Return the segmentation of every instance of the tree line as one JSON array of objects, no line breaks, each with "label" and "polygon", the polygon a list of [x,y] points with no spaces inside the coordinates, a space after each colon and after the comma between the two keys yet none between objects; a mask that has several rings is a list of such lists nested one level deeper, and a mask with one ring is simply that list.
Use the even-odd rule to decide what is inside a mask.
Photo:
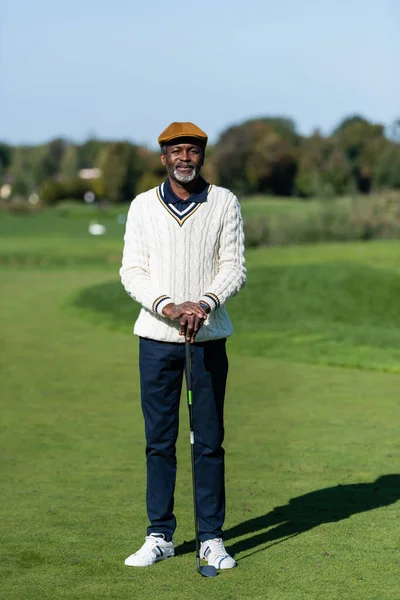
[{"label": "tree line", "polygon": [[[400,120],[386,128],[381,124],[373,123],[360,116],[352,116],[345,119],[327,136],[317,130],[309,136],[299,135],[292,119],[271,117],[252,119],[230,127],[223,131],[216,143],[207,147],[204,175],[209,181],[229,188],[241,195],[267,194],[308,198],[336,196],[351,193],[367,194],[375,190],[400,188]],[[0,141],[0,186],[8,185],[11,195],[26,197],[32,193],[38,194],[43,201],[50,204],[66,198],[81,200],[87,191],[92,191],[98,199],[106,199],[114,203],[130,201],[135,195],[160,183],[165,177],[165,171],[160,162],[158,152],[128,141],[109,141],[90,139],[79,145],[59,138],[42,145],[12,146]]]}]

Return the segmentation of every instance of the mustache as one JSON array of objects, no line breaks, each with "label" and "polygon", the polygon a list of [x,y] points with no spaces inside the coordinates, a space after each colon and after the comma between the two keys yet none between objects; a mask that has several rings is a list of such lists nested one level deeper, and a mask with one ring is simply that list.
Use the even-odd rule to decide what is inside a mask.
[{"label": "mustache", "polygon": [[191,163],[186,163],[184,164],[178,164],[174,166],[177,168],[190,168],[195,169],[196,167],[197,166]]}]

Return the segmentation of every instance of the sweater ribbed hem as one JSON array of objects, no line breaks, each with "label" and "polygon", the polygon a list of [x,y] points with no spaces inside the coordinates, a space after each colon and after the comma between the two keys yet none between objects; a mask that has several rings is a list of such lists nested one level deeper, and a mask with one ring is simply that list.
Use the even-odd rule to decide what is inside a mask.
[{"label": "sweater ribbed hem", "polygon": [[153,311],[159,313],[157,314],[163,315],[162,311],[165,306],[173,302],[173,301],[169,296],[163,295],[159,297],[153,302]]},{"label": "sweater ribbed hem", "polygon": [[212,312],[216,310],[220,307],[220,301],[218,297],[214,294],[210,292],[206,292],[200,299],[201,300],[198,301],[207,303],[210,307],[211,311]]}]

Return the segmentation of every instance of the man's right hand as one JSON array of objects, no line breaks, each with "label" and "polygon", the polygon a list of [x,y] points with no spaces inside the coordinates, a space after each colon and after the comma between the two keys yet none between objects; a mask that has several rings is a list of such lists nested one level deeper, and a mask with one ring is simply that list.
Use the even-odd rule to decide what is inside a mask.
[{"label": "man's right hand", "polygon": [[189,301],[179,304],[170,303],[164,307],[162,311],[164,315],[168,318],[172,320],[179,320],[184,314],[197,316],[199,318],[203,319],[207,318],[207,312],[197,303]]},{"label": "man's right hand", "polygon": [[175,321],[180,321],[180,335],[186,336],[186,340],[194,343],[196,335],[207,317],[207,312],[197,303],[188,301],[177,305],[173,303],[171,303],[165,306],[162,312],[168,318]]}]

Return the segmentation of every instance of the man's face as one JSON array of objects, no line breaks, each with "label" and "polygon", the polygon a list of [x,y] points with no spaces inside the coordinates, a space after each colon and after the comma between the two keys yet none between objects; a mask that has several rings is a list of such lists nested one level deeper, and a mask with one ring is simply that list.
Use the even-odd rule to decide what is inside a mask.
[{"label": "man's face", "polygon": [[178,139],[176,144],[167,145],[166,150],[166,154],[161,154],[161,162],[167,168],[168,176],[180,183],[188,183],[193,181],[199,176],[204,160],[204,152],[202,146],[194,141],[181,142]]}]

